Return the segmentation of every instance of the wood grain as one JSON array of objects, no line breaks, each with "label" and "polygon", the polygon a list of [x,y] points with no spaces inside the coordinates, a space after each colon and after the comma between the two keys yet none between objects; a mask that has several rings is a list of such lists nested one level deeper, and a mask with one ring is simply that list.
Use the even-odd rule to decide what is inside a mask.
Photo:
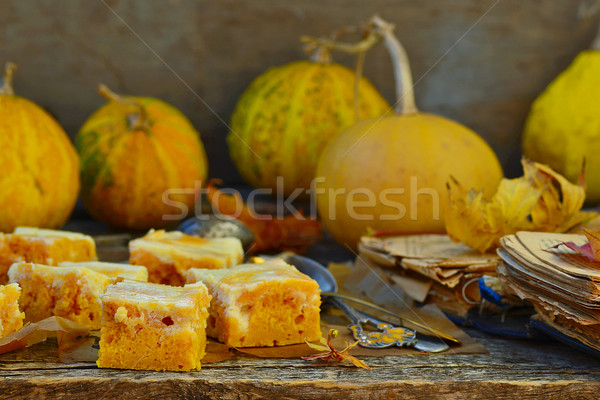
[{"label": "wood grain", "polygon": [[424,398],[439,399],[516,399],[544,398],[549,399],[596,398],[600,385],[600,361],[553,342],[517,341],[484,336],[478,339],[491,353],[486,355],[422,355],[399,357],[373,357],[365,359],[373,369],[366,371],[345,365],[307,362],[300,360],[276,360],[245,358],[229,360],[221,363],[204,365],[201,371],[186,373],[130,371],[122,370],[99,370],[92,364],[61,364],[57,362],[55,344],[50,341],[25,350],[0,356],[0,392],[3,398],[23,399],[52,397],[60,399],[96,398],[151,399],[168,398],[191,399],[280,399],[303,398],[326,399]]}]

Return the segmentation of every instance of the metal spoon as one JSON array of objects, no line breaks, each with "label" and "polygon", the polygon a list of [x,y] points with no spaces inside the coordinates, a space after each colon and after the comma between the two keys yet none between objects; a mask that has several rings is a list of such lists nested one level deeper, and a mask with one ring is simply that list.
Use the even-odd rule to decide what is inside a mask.
[{"label": "metal spoon", "polygon": [[182,222],[177,229],[187,234],[207,238],[212,238],[235,237],[241,240],[243,247],[246,252],[255,238],[253,232],[245,225],[234,218],[223,215],[209,214],[201,214],[201,215],[189,218]]},{"label": "metal spoon", "polygon": [[[316,280],[322,290],[322,294],[326,294],[326,300],[344,313],[351,323],[348,327],[361,346],[371,348],[381,348],[393,346],[412,346],[417,350],[434,353],[447,350],[449,346],[439,338],[428,336],[404,327],[395,326],[389,322],[378,319],[355,309],[342,300],[337,293],[337,282],[329,270],[319,263],[308,258],[296,255],[287,255],[284,260],[294,266],[301,272]],[[362,328],[363,323],[369,324],[379,331],[369,333]],[[399,318],[403,318],[381,308],[375,305],[375,307]],[[450,335],[440,332],[455,341],[459,341]],[[432,331],[432,329],[417,323],[416,325]],[[344,298],[352,300],[351,298],[344,296]]]}]

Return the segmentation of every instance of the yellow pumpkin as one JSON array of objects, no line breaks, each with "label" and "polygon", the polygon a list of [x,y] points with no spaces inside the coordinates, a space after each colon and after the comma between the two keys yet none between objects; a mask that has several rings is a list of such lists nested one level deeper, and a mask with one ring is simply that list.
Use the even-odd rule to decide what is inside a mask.
[{"label": "yellow pumpkin", "polygon": [[444,210],[447,199],[447,182],[451,175],[465,186],[485,191],[489,196],[494,193],[503,174],[500,164],[495,154],[482,138],[466,127],[458,123],[436,115],[419,112],[415,106],[410,67],[404,49],[392,34],[393,27],[375,16],[372,20],[373,33],[382,36],[394,64],[398,101],[395,115],[359,122],[335,137],[324,150],[319,161],[316,174],[317,182],[316,191],[318,212],[325,226],[337,241],[355,248],[358,238],[370,229],[408,233],[413,232],[444,232]]},{"label": "yellow pumpkin", "polygon": [[12,87],[12,76],[16,65],[7,63],[3,85],[0,92],[0,163],[2,170],[0,181],[0,232],[12,232],[16,226],[32,226],[48,228],[59,228],[66,222],[74,207],[79,189],[78,158],[74,148],[66,133],[53,117],[31,101],[14,94]]},{"label": "yellow pumpkin", "polygon": [[184,217],[187,212],[194,210],[195,192],[207,177],[207,162],[204,148],[198,133],[187,118],[174,107],[158,99],[147,97],[120,97],[102,85],[99,92],[110,100],[89,117],[77,134],[76,146],[81,158],[82,200],[86,208],[93,217],[119,228],[142,230],[167,226]]},{"label": "yellow pumpkin", "polygon": [[254,80],[239,99],[231,119],[230,130],[227,139],[231,157],[243,178],[254,187],[271,188],[275,194],[279,178],[283,186],[284,194],[290,196],[295,189],[309,190],[319,156],[327,143],[344,128],[356,122],[357,109],[361,119],[380,116],[390,109],[389,105],[366,78],[362,78],[359,83],[357,108],[355,102],[355,76],[352,70],[324,58],[313,61],[299,61],[271,68]]},{"label": "yellow pumpkin", "polygon": [[597,205],[600,201],[600,132],[600,36],[594,49],[582,51],[567,69],[554,80],[534,102],[526,122],[523,135],[523,154],[532,160],[547,164],[572,182],[576,182],[585,159],[586,193],[586,202]]}]

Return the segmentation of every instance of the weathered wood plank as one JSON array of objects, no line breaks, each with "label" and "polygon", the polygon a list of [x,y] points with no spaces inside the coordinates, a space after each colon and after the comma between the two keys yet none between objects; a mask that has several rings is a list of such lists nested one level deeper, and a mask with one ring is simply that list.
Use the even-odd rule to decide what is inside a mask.
[{"label": "weathered wood plank", "polygon": [[279,360],[246,358],[234,359],[214,364],[205,364],[201,371],[183,373],[116,370],[99,370],[92,364],[61,364],[57,362],[55,344],[50,341],[25,350],[0,356],[0,393],[10,398],[24,398],[52,396],[56,398],[110,398],[116,396],[127,399],[132,398],[233,399],[294,398],[336,399],[391,398],[401,397],[405,399],[420,398],[492,399],[535,398],[593,398],[600,388],[600,361],[553,342],[514,341],[485,336],[479,339],[491,354],[464,355],[442,354],[442,355],[366,358],[373,370],[367,371],[343,365],[321,363],[317,364],[294,359]]}]

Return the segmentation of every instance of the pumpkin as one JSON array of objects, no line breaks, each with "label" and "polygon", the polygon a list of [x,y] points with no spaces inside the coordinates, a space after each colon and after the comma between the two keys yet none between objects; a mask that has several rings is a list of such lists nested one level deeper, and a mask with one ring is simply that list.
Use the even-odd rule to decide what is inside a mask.
[{"label": "pumpkin", "polygon": [[357,105],[355,102],[355,75],[350,69],[332,62],[324,51],[316,51],[313,60],[292,62],[285,65],[271,68],[254,80],[241,96],[231,117],[230,130],[227,139],[230,155],[242,177],[252,186],[260,188],[271,188],[275,194],[280,180],[284,195],[290,196],[296,189],[309,189],[320,153],[328,142],[343,129],[356,122],[358,114],[361,119],[380,116],[391,108],[367,79],[363,78],[359,81]]},{"label": "pumpkin", "polygon": [[174,220],[183,218],[188,211],[194,207],[196,191],[207,176],[207,161],[204,148],[198,133],[187,118],[174,107],[158,99],[149,97],[121,97],[102,85],[99,92],[110,100],[88,118],[76,136],[76,147],[81,159],[81,196],[84,206],[93,217],[114,227],[138,230],[163,227],[172,224]]},{"label": "pumpkin", "polygon": [[31,226],[47,228],[59,228],[66,222],[74,207],[79,189],[78,158],[74,148],[66,133],[52,116],[32,102],[22,97],[15,95],[12,86],[12,78],[16,65],[7,62],[3,85],[0,92],[0,161],[2,172],[0,179],[0,231],[5,232],[12,232],[16,226]]},{"label": "pumpkin", "polygon": [[401,233],[418,232],[444,232],[444,210],[448,195],[446,185],[451,175],[466,187],[485,191],[489,196],[494,193],[503,175],[500,164],[495,154],[482,138],[463,125],[443,117],[418,111],[415,105],[412,78],[405,50],[393,35],[393,26],[375,16],[371,21],[371,35],[381,36],[393,60],[398,100],[395,115],[359,122],[335,137],[328,145],[320,157],[316,174],[318,184],[316,188],[317,208],[324,225],[336,240],[354,248],[360,236],[367,233],[368,229]]},{"label": "pumpkin", "polygon": [[567,69],[558,76],[533,103],[525,125],[522,144],[524,155],[532,160],[547,164],[572,182],[577,181],[584,161],[587,187],[586,192],[587,203],[596,204],[600,202],[600,131],[600,40],[599,36],[592,49],[581,52]]}]

